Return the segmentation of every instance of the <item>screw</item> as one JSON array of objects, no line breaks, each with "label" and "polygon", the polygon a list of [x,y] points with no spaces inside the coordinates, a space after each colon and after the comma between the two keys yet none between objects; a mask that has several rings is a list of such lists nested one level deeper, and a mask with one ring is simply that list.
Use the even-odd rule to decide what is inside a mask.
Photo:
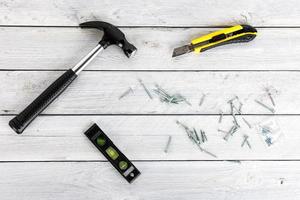
[{"label": "screw", "polygon": [[272,108],[271,108],[268,106],[257,100],[255,100],[255,102],[262,106],[270,111],[270,112],[275,113],[275,110]]},{"label": "screw", "polygon": [[238,114],[242,114],[240,110],[240,107],[239,109],[234,105],[232,104],[233,109],[237,111]]},{"label": "screw", "polygon": [[233,122],[237,127],[241,127],[240,126],[238,123],[234,113],[232,115],[234,120]]},{"label": "screw", "polygon": [[231,114],[233,114],[233,104],[231,100],[230,104]]},{"label": "screw", "polygon": [[223,131],[225,130],[218,129],[218,132],[226,133],[227,134],[229,132]]},{"label": "screw", "polygon": [[275,106],[275,103],[271,93],[269,92],[268,91],[268,95],[271,101],[273,106]]},{"label": "screw", "polygon": [[269,147],[270,146],[273,144],[272,139],[271,137],[267,137],[265,140],[265,141]]},{"label": "screw", "polygon": [[240,126],[234,125],[233,128],[230,133],[231,133],[232,137],[233,135],[237,130],[239,127]]},{"label": "screw", "polygon": [[226,141],[228,141],[230,135],[233,136],[233,134],[237,131],[238,127],[235,125],[231,127],[231,129],[227,132],[226,133],[226,134],[223,139]]},{"label": "screw", "polygon": [[275,103],[273,97],[272,98],[272,93],[270,92],[270,88],[265,88],[266,91],[268,96],[269,96],[270,99],[273,106],[275,106]]},{"label": "screw", "polygon": [[238,96],[235,96],[235,97],[227,101],[227,103],[231,104],[234,100],[238,100],[239,99]]},{"label": "screw", "polygon": [[167,143],[164,150],[165,153],[168,153],[168,151],[172,138],[172,136],[169,136],[168,139]]},{"label": "screw", "polygon": [[139,82],[144,89],[147,94],[148,95],[150,99],[154,99],[153,98],[150,92],[141,79],[138,79]]},{"label": "screw", "polygon": [[242,118],[243,120],[251,130],[252,127],[251,124],[243,117]]},{"label": "screw", "polygon": [[130,86],[129,89],[127,89],[121,96],[120,94],[119,100],[126,96],[131,92],[133,93],[133,90]]},{"label": "screw", "polygon": [[199,105],[200,107],[203,103],[205,99],[206,95],[207,94],[203,94],[199,103]]},{"label": "screw", "polygon": [[197,143],[200,143],[200,139],[198,134],[196,130],[194,129],[196,128],[193,128],[194,132],[196,138],[195,138]]},{"label": "screw", "polygon": [[244,139],[241,145],[241,147],[243,147],[245,143],[246,143],[249,148],[251,149],[251,146],[248,140],[249,136],[245,135],[244,136],[243,135]]},{"label": "screw", "polygon": [[223,116],[223,112],[221,110],[220,112],[219,123],[223,122],[222,121]]},{"label": "screw", "polygon": [[238,110],[239,114],[241,114],[241,110],[243,105],[240,101],[239,109]]},{"label": "screw", "polygon": [[201,136],[202,142],[203,144],[206,140],[207,142],[207,137],[204,131],[203,130],[199,131],[201,132]]},{"label": "screw", "polygon": [[206,150],[200,146],[201,145],[196,143],[199,148],[202,152],[204,152],[209,155],[215,158],[216,158],[218,157],[214,154]]}]

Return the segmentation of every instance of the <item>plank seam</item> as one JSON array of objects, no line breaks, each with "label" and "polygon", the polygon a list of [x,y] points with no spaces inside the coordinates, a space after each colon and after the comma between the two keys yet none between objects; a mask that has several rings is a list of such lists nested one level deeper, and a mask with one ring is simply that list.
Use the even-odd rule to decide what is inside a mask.
[{"label": "plank seam", "polygon": [[[238,162],[236,161],[245,162],[300,162],[300,159],[281,159],[283,160],[277,159],[272,160],[262,159],[251,159],[247,160],[247,159],[242,160],[238,160],[234,159],[236,160],[130,160],[133,162],[145,162],[143,163],[152,162]],[[109,163],[109,161],[105,160],[66,160],[58,160],[32,161],[19,161],[15,160],[17,161],[0,161],[0,165],[2,163],[78,163],[76,162],[80,163],[84,162],[89,163]]]},{"label": "plank seam", "polygon": [[[170,113],[162,114],[122,114],[118,113],[114,114],[86,114],[82,113],[80,114],[41,114],[38,116],[220,116],[220,114],[219,113],[213,114],[194,114],[192,113],[184,114],[178,113],[180,114],[172,114]],[[300,114],[284,114],[286,113],[278,114],[244,114],[244,113],[240,116],[299,116]],[[15,116],[18,114],[0,114],[0,116]],[[231,116],[231,114],[223,114],[223,116]],[[241,114],[236,114],[236,116],[239,116]]]},{"label": "plank seam", "polygon": [[[268,70],[264,69],[260,70],[247,70],[249,69],[241,70],[236,69],[232,70],[230,69],[226,70],[222,69],[218,70],[219,69],[211,70],[194,70],[196,69],[186,70],[177,69],[172,70],[166,69],[159,70],[155,69],[151,70],[128,69],[122,70],[113,70],[115,69],[107,70],[98,70],[94,69],[96,70],[82,70],[85,72],[188,72],[186,73],[193,72],[300,72],[300,70]],[[33,72],[58,72],[65,71],[68,69],[0,69],[0,73],[1,71],[6,72],[12,72],[10,71],[17,72],[28,72],[26,71]]]},{"label": "plank seam", "polygon": [[[170,28],[179,29],[192,28],[190,29],[197,28],[227,28],[232,26],[158,26],[160,25],[155,26],[151,25],[152,26],[135,26],[127,25],[123,25],[121,26],[117,26],[115,27],[122,28],[138,28],[136,29],[143,28],[151,28],[149,29],[156,28],[164,28],[168,29]],[[9,24],[3,25],[5,24],[0,24],[0,27],[9,28],[80,28],[78,24],[78,26],[64,26],[46,25],[15,25]],[[284,28],[282,29],[289,28],[296,28],[296,29],[300,28],[300,26],[291,26],[278,25],[274,26],[254,26],[252,27],[263,29],[271,29],[276,28],[274,29],[279,29]]]}]

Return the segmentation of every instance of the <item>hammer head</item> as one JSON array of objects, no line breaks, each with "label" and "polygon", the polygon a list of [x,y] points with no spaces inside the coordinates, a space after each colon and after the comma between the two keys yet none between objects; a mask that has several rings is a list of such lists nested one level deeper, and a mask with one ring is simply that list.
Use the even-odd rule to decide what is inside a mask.
[{"label": "hammer head", "polygon": [[126,40],[124,33],[114,25],[105,22],[99,21],[91,21],[89,22],[81,23],[80,26],[82,28],[96,28],[101,30],[105,33],[104,34],[101,41],[98,43],[103,46],[104,49],[111,45],[117,45],[122,48],[126,56],[129,58],[134,55],[137,50],[137,48]]}]

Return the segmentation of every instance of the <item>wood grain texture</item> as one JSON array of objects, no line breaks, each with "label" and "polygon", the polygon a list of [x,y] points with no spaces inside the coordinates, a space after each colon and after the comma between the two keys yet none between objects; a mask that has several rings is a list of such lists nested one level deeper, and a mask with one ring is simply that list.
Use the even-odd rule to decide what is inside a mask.
[{"label": "wood grain texture", "polygon": [[300,162],[242,162],[242,164],[227,162],[138,162],[134,164],[140,169],[142,173],[138,179],[132,184],[128,184],[108,163],[19,163],[2,163],[0,166],[0,186],[1,199],[10,200],[20,199],[25,200],[38,200],[71,199],[75,200],[84,199],[91,199],[104,200],[108,199],[115,200],[136,199],[134,200],[146,199],[157,200],[161,199],[170,200],[194,199],[221,200],[227,199],[240,200],[267,199],[265,200],[299,199],[300,195],[299,186],[300,170]]},{"label": "wood grain texture", "polygon": [[[89,70],[299,70],[299,56],[300,48],[298,44],[300,41],[300,31],[296,28],[288,29],[266,28],[258,29],[258,35],[256,39],[249,43],[228,45],[211,50],[198,55],[193,53],[173,59],[171,57],[173,48],[189,43],[194,38],[212,31],[218,30],[211,28],[193,28],[189,29],[167,28],[122,28],[128,38],[138,49],[137,55],[133,58],[129,59],[120,51],[118,47],[110,47],[102,54],[97,57],[86,69]],[[0,69],[14,69],[59,70],[68,69],[73,66],[95,46],[100,39],[102,34],[100,31],[92,30],[82,30],[78,28],[10,28],[0,28],[0,43],[4,47],[0,53]]]},{"label": "wood grain texture", "polygon": [[[26,130],[22,135],[18,135],[13,132],[7,124],[11,117],[0,117],[0,124],[0,161],[35,161],[102,160],[106,160],[90,142],[83,133],[95,122],[107,133],[114,142],[130,159],[137,160],[298,160],[300,156],[300,151],[298,147],[300,142],[300,138],[298,131],[300,116],[278,116],[274,118],[278,124],[281,130],[281,136],[272,147],[268,147],[259,134],[257,127],[259,123],[264,122],[270,118],[269,116],[244,116],[252,124],[253,128],[249,129],[245,123],[238,116],[237,118],[241,127],[234,136],[226,142],[223,138],[226,135],[217,131],[217,129],[229,130],[232,125],[232,117],[226,116],[220,125],[218,122],[218,116],[99,116],[40,116]],[[202,147],[217,155],[217,159],[200,151],[188,138],[185,131],[175,123],[177,119],[181,122],[198,131],[201,129],[205,131],[209,142],[202,145]],[[244,134],[248,135],[252,150],[246,146],[241,147]],[[169,149],[169,153],[164,153],[164,149],[170,134],[173,138]]]},{"label": "wood grain texture", "polygon": [[[300,165],[299,134],[300,106],[299,79],[300,1],[218,0],[161,1],[115,0],[62,1],[52,0],[0,0],[0,86],[0,200],[43,200],[70,199],[131,200],[160,199],[251,200],[255,199],[274,200],[295,200],[300,198]],[[90,20],[102,20],[120,26],[128,38],[140,50],[134,59],[127,59],[117,47],[112,47],[103,52],[59,99],[31,124],[21,136],[16,134],[8,127],[8,121],[25,107],[65,70],[75,65],[102,37],[98,30],[79,30],[78,24]],[[258,36],[252,43],[223,46],[199,55],[188,55],[171,60],[173,48],[189,43],[191,39],[217,29],[211,27],[236,25],[242,23],[258,27]],[[95,121],[143,173],[131,186],[125,182],[82,133]],[[249,129],[238,115],[237,118],[242,127],[227,143],[223,139],[224,133],[218,133],[217,129],[229,130],[232,123],[232,116],[224,116],[222,124],[218,123],[220,109],[229,114],[230,108],[226,102],[236,94],[244,104],[243,110],[245,117],[255,128]],[[182,93],[191,104],[168,105],[160,102],[158,98],[150,100],[138,81],[139,77],[152,92],[155,82],[171,93]],[[216,159],[200,152],[188,139],[184,130],[176,125],[176,120],[207,132],[208,142],[202,146],[217,155]],[[276,120],[282,132],[281,136],[273,147],[268,148],[258,134],[255,125],[270,118]],[[268,105],[272,105],[263,88],[273,86],[277,91],[274,97],[276,104],[276,112],[274,116],[268,111],[255,103],[253,99],[259,99]],[[241,146],[244,133],[248,135],[252,150]],[[131,86],[135,92],[119,100],[120,95]],[[173,137],[168,153],[163,153],[169,134]],[[207,94],[203,106],[198,106],[202,94]]]},{"label": "wood grain texture", "polygon": [[[52,114],[219,114],[221,108],[226,113],[230,113],[230,107],[227,101],[237,95],[244,104],[243,111],[246,114],[273,114],[253,101],[258,99],[270,106],[271,102],[264,89],[266,87],[272,86],[278,91],[272,95],[276,102],[276,114],[300,114],[300,97],[298,88],[294,86],[300,85],[300,79],[299,72],[186,72],[99,72],[101,71],[93,72],[88,71],[81,74],[75,82],[52,104],[43,113]],[[63,72],[57,72],[41,71],[37,72],[31,71],[27,72],[23,71],[0,71],[0,85],[5,86],[0,91],[1,114],[16,114],[22,110]],[[192,104],[191,106],[185,103],[175,104],[169,104],[161,102],[153,91],[156,82],[171,94],[178,93],[182,94]],[[151,101],[138,81],[139,78],[142,79],[155,98]],[[134,88],[134,92],[119,101],[119,98],[130,86]],[[206,94],[205,103],[201,106],[198,105],[203,93]]]},{"label": "wood grain texture", "polygon": [[1,12],[0,23],[6,25],[31,25],[54,26],[76,26],[81,22],[92,20],[101,20],[124,26],[207,26],[226,25],[240,23],[249,23],[258,26],[299,26],[299,1],[295,0],[286,1],[282,0],[277,1],[267,0],[263,1],[257,0],[250,1],[242,0],[239,1],[229,0],[225,2],[221,0],[210,1],[202,0],[189,0],[188,2],[183,0],[171,1],[165,1],[155,0],[151,1],[127,0],[117,0],[112,3],[110,0],[105,0],[99,1],[95,0],[83,1],[78,0],[74,1],[67,1],[45,0],[44,1],[34,0],[25,3],[21,0],[1,0]]}]

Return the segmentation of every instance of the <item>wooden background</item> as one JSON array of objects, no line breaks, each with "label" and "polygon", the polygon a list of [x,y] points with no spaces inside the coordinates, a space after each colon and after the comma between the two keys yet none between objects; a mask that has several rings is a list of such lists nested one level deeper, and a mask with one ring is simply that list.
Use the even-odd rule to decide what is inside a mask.
[{"label": "wooden background", "polygon": [[[300,199],[300,123],[300,93],[297,87],[300,83],[300,6],[299,1],[245,0],[178,0],[174,1],[106,0],[71,1],[45,0],[0,0],[0,115],[0,200],[96,199],[100,200],[181,199],[228,199],[235,200],[272,199]],[[127,59],[118,47],[111,47],[96,58],[62,96],[43,112],[22,135],[16,135],[7,125],[9,120],[18,113],[65,70],[75,65],[78,60],[94,47],[101,37],[98,30],[81,30],[77,24],[90,20],[102,20],[118,25],[130,41],[138,47],[138,53],[133,59]],[[193,54],[171,59],[173,48],[187,43],[193,38],[221,28],[245,22],[258,28],[258,37],[251,43],[225,46],[197,55]],[[229,115],[229,109],[226,102],[236,94],[244,104],[245,118],[254,125],[271,117],[279,123],[283,135],[274,146],[268,148],[255,130],[244,127],[228,143],[222,139],[223,134],[216,132],[218,128],[229,129],[233,119],[227,114],[220,125],[218,121],[220,108]],[[133,184],[126,183],[82,133],[96,121],[143,173]],[[150,100],[137,82],[140,78],[151,90],[156,82],[169,91],[182,93],[193,104],[168,105],[161,103],[157,98]],[[205,147],[219,157],[214,158],[199,151],[189,140],[184,131],[175,124],[177,119],[191,126],[207,131],[208,141]],[[261,97],[265,86],[272,86],[279,91],[274,98],[276,103],[276,113],[273,117],[269,112],[255,103],[254,99]],[[242,134],[248,134],[252,149],[241,148]],[[120,100],[119,96],[130,86],[134,88],[134,93]],[[169,135],[173,137],[168,154],[163,151]],[[197,105],[203,93],[208,94],[202,106]]]}]

